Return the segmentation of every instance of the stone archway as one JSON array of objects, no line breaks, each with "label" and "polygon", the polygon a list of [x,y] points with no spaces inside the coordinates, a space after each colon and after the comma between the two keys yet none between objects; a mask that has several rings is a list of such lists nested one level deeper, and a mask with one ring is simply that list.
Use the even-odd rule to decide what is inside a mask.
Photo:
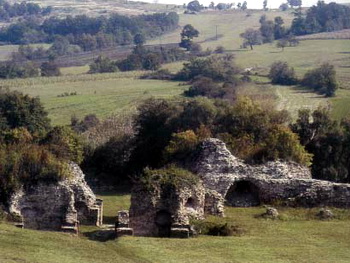
[{"label": "stone archway", "polygon": [[171,228],[172,220],[171,215],[168,211],[164,210],[163,210],[156,212],[155,223],[158,229],[158,236],[161,237],[170,237],[171,232]]},{"label": "stone archway", "polygon": [[236,207],[247,207],[256,206],[260,205],[259,190],[254,184],[249,181],[243,180],[242,181],[238,181],[233,184],[229,189],[225,197],[226,201],[226,205]]}]

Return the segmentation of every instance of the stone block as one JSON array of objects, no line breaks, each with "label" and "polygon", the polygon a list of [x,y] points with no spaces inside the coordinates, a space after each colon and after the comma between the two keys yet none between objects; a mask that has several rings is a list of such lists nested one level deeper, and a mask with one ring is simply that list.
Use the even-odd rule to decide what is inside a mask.
[{"label": "stone block", "polygon": [[119,228],[128,228],[129,226],[129,211],[127,210],[121,210],[123,211],[118,211],[117,218],[116,226]]}]

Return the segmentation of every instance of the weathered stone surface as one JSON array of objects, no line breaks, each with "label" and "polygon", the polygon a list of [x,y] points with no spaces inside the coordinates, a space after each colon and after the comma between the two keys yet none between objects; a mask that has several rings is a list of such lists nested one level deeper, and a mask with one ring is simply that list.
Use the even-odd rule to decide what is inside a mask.
[{"label": "weathered stone surface", "polygon": [[326,209],[322,208],[322,210],[321,208],[317,215],[318,218],[322,220],[330,220],[334,218],[334,214],[333,213],[330,209]]},{"label": "weathered stone surface", "polygon": [[279,213],[277,209],[273,207],[268,207],[267,206],[266,211],[263,215],[265,217],[267,217],[273,219],[277,219],[279,215]]},{"label": "weathered stone surface", "polygon": [[79,222],[85,224],[93,224],[98,225],[102,223],[102,201],[98,200],[84,180],[84,175],[77,164],[70,163],[71,174],[68,179],[55,183],[39,183],[18,191],[14,193],[10,200],[9,211],[14,214],[20,216],[23,220],[24,228],[61,231],[63,226],[76,226]]},{"label": "weathered stone surface", "polygon": [[117,221],[116,223],[117,227],[129,227],[129,211],[127,210],[121,210],[123,211],[118,211],[117,217]]},{"label": "weathered stone surface", "polygon": [[204,210],[205,214],[213,215],[223,217],[224,215],[224,199],[219,193],[214,190],[212,190],[206,189],[205,194],[205,205]]},{"label": "weathered stone surface", "polygon": [[311,207],[316,206],[330,206],[350,208],[350,184],[341,184],[318,180],[311,179],[311,174],[308,168],[299,165],[294,163],[272,162],[258,166],[251,166],[246,164],[231,154],[223,142],[217,139],[207,139],[201,146],[197,157],[192,166],[192,170],[200,176],[203,182],[205,188],[216,191],[225,198],[228,205],[237,206],[251,206],[278,201],[282,201],[289,205],[295,205]]},{"label": "weathered stone surface", "polygon": [[141,185],[136,185],[133,189],[131,197],[130,218],[130,227],[134,229],[134,234],[138,236],[159,236],[170,237],[171,233],[171,229],[174,225],[181,226],[189,225],[189,218],[191,217],[200,219],[204,217],[204,213],[205,191],[201,182],[200,182],[190,187],[184,187],[180,189],[168,189],[166,190],[158,188],[151,190],[147,190]]}]

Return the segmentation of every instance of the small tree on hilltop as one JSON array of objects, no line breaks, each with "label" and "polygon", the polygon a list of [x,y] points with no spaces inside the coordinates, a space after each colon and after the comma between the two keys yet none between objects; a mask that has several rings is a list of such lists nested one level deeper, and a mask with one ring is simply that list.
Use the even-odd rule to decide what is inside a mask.
[{"label": "small tree on hilltop", "polygon": [[200,5],[199,1],[195,1],[197,0],[193,1],[192,1],[188,3],[187,8],[187,9],[191,11],[198,12],[202,9],[201,4]]},{"label": "small tree on hilltop", "polygon": [[195,29],[192,25],[188,24],[186,25],[185,25],[181,33],[181,41],[179,45],[180,47],[185,48],[188,50],[190,50],[193,43],[193,38],[199,36],[199,31]]},{"label": "small tree on hilltop", "polygon": [[266,0],[264,0],[263,3],[263,10],[267,11],[268,10],[267,5],[268,5],[268,1]]},{"label": "small tree on hilltop", "polygon": [[288,4],[292,7],[301,7],[302,5],[302,0],[287,0]]},{"label": "small tree on hilltop", "polygon": [[252,51],[253,49],[253,45],[260,45],[262,42],[262,38],[261,34],[259,30],[255,30],[251,28],[250,28],[245,31],[245,32],[240,35],[244,40],[244,46],[245,46],[249,45]]}]

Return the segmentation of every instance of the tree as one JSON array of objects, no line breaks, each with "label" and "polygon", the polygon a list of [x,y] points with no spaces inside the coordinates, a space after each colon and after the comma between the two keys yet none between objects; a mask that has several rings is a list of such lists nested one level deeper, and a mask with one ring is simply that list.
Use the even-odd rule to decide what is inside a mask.
[{"label": "tree", "polygon": [[320,67],[313,70],[307,72],[304,77],[302,81],[302,85],[313,89],[321,94],[325,94],[328,98],[329,97],[335,96],[335,93],[338,87],[338,85],[336,79],[336,72],[333,65],[329,64],[330,63],[325,63],[320,66]]},{"label": "tree", "polygon": [[282,50],[283,53],[285,47],[288,45],[288,41],[285,39],[281,39],[277,42],[276,46],[277,48],[281,48]]},{"label": "tree", "polygon": [[247,1],[244,1],[241,7],[241,8],[244,12],[247,8]]},{"label": "tree", "polygon": [[143,34],[139,33],[135,35],[134,38],[134,44],[138,46],[140,46],[144,45],[144,44],[146,41],[145,36]]},{"label": "tree", "polygon": [[99,73],[114,72],[118,71],[118,68],[115,62],[111,61],[109,58],[101,56],[97,57],[91,65],[90,63],[90,68],[89,73]]},{"label": "tree", "polygon": [[283,21],[282,17],[278,16],[279,17],[275,17],[274,22],[274,38],[276,39],[280,39],[285,37],[286,33],[286,31],[283,25],[284,23],[284,19]]},{"label": "tree", "polygon": [[54,61],[50,61],[49,62],[45,62],[41,65],[40,69],[41,71],[41,76],[47,77],[54,76],[60,76],[61,74],[60,70],[56,63]]},{"label": "tree", "polygon": [[263,3],[263,8],[265,11],[268,10],[267,5],[268,5],[268,1],[266,0],[264,0]]},{"label": "tree", "polygon": [[287,3],[282,3],[279,7],[280,10],[284,12],[285,11],[287,11],[289,7]]},{"label": "tree", "polygon": [[192,49],[191,48],[192,42],[194,37],[198,37],[199,35],[199,31],[189,24],[185,25],[181,33],[181,41],[179,45],[179,46],[187,49],[188,50]]},{"label": "tree", "polygon": [[251,49],[252,51],[253,49],[253,45],[260,45],[262,42],[262,38],[261,33],[259,30],[255,30],[251,28],[248,28],[245,32],[240,35],[244,40],[244,46],[249,45]]},{"label": "tree", "polygon": [[288,4],[292,7],[301,7],[302,5],[302,0],[287,0]]},{"label": "tree", "polygon": [[270,78],[272,83],[274,84],[287,85],[293,85],[297,83],[297,80],[295,74],[294,69],[289,67],[287,63],[287,62],[278,61],[278,62],[273,63],[270,68],[269,77]]},{"label": "tree", "polygon": [[199,12],[202,8],[199,2],[200,1],[194,0],[196,1],[192,1],[188,3],[187,8],[188,10],[196,12]]},{"label": "tree", "polygon": [[30,133],[35,134],[44,134],[50,127],[50,121],[47,113],[41,103],[39,98],[32,98],[27,95],[17,92],[0,92],[0,116],[3,127],[7,127],[13,129],[22,127],[27,129]]}]

